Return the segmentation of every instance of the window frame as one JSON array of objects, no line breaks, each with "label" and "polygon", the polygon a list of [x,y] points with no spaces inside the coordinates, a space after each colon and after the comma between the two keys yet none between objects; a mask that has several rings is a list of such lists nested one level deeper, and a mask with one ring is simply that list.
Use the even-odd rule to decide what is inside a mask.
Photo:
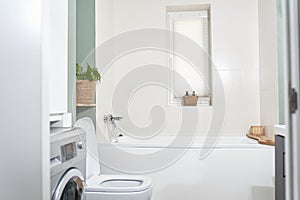
[{"label": "window frame", "polygon": [[[171,6],[167,7],[166,12],[166,22],[167,20],[166,26],[168,30],[167,37],[167,46],[168,50],[167,57],[167,65],[170,68],[169,73],[169,87],[173,89],[175,80],[174,75],[174,55],[171,53],[174,48],[173,36],[172,33],[174,29],[173,24],[173,17],[169,13],[191,12],[189,13],[196,12],[207,11],[208,29],[208,49],[207,53],[208,53],[211,61],[212,55],[212,43],[211,20],[211,8],[210,4],[202,4],[204,5]],[[209,94],[208,96],[199,96],[198,103],[197,101],[197,106],[212,106],[212,98],[213,94],[212,85],[213,87],[212,80],[212,63],[213,62],[209,61],[210,65],[208,70],[209,74],[208,86]],[[176,106],[183,105],[183,97],[176,97],[169,89],[168,100],[169,105]],[[207,103],[203,103],[203,99]]]}]

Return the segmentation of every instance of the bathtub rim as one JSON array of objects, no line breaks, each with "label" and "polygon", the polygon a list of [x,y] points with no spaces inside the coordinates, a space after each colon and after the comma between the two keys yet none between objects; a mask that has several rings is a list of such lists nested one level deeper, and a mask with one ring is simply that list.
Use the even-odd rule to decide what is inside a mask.
[{"label": "bathtub rim", "polygon": [[[188,146],[180,144],[171,144],[172,138],[175,138],[175,136],[158,136],[157,138],[148,140],[138,140],[134,138],[131,138],[127,136],[119,137],[119,141],[117,143],[99,142],[99,145],[108,146],[115,146],[119,148],[179,148],[192,149],[209,148],[222,149],[226,148],[231,149],[239,148],[246,149],[272,149],[275,147],[273,146],[260,144],[255,140],[249,138],[245,136],[222,136],[216,140],[219,141],[215,144],[203,144],[203,139],[207,138],[204,136],[196,136],[193,140],[192,144]],[[184,138],[190,136],[178,136]],[[213,137],[209,137],[213,140],[216,139]],[[164,138],[162,141],[158,139]]]}]

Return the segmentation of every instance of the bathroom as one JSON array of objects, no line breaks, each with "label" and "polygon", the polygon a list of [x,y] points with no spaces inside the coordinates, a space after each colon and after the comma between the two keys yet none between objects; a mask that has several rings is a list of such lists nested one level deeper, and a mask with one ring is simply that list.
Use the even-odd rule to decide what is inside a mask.
[{"label": "bathroom", "polygon": [[[128,177],[144,177],[149,187],[148,200],[207,199],[211,200],[228,199],[245,200],[298,199],[297,180],[298,158],[294,157],[298,149],[297,122],[297,104],[293,107],[293,101],[299,99],[288,96],[287,88],[293,87],[298,89],[297,48],[291,44],[298,44],[298,21],[292,17],[298,15],[298,1],[264,0],[89,0],[84,1],[30,0],[30,7],[17,0],[23,10],[14,4],[2,12],[3,18],[13,18],[12,11],[17,10],[24,19],[11,20],[15,28],[7,23],[1,42],[13,51],[3,51],[3,64],[12,63],[13,70],[18,71],[16,78],[19,82],[11,84],[12,90],[7,91],[9,77],[3,77],[0,88],[4,93],[2,102],[3,138],[7,141],[1,149],[4,159],[2,175],[5,184],[1,186],[4,199],[60,199],[61,191],[53,192],[53,174],[58,170],[61,157],[67,160],[80,155],[83,149],[92,160],[87,166],[103,175],[117,178]],[[76,80],[76,64],[86,70],[86,66],[96,67],[100,74],[92,104],[82,104],[77,101]],[[85,136],[80,130],[73,147],[69,141],[58,148],[65,153],[66,157],[53,153],[53,144],[58,145],[57,133],[49,133],[50,128],[63,127],[68,131],[72,127],[77,127],[89,117],[93,123]],[[79,191],[87,194],[95,190],[83,190],[88,178],[83,166],[87,162],[81,160],[83,176],[78,174],[80,185]],[[287,166],[283,171],[286,182],[278,184],[278,171],[284,164],[278,162],[277,153],[281,149],[282,160]],[[65,111],[51,113],[51,103],[59,104],[63,101]],[[264,140],[246,137],[258,126]],[[58,80],[63,73],[65,84],[53,83],[53,76]],[[277,138],[286,138],[285,146],[277,146],[280,142]],[[47,37],[53,35],[57,37],[52,44]],[[12,36],[20,39],[10,40],[9,30],[13,32]],[[4,73],[11,74],[11,70],[3,68]],[[120,199],[128,197],[117,192]],[[187,97],[193,99],[193,103],[186,102]],[[20,194],[12,192],[17,187]],[[268,146],[262,142],[273,142]],[[78,148],[78,154],[74,153],[74,148]],[[58,9],[63,2],[64,9]],[[21,162],[26,157],[29,162]],[[20,70],[23,62],[26,67]],[[12,59],[18,56],[23,59]],[[47,9],[54,5],[55,9]],[[200,33],[201,37],[192,31]]]},{"label": "bathroom", "polygon": [[[265,126],[265,134],[274,138],[273,126],[284,122],[279,119],[284,114],[279,112],[278,70],[277,17],[277,4],[276,0],[266,1],[241,0],[224,2],[216,0],[206,1],[199,0],[195,1],[166,0],[146,1],[122,0],[106,1],[95,1],[95,50],[82,59],[81,65],[95,62],[102,75],[102,79],[97,89],[96,105],[95,113],[95,122],[98,135],[101,172],[108,174],[120,174],[124,173],[149,175],[153,182],[153,199],[196,199],[200,197],[207,199],[247,199],[272,198],[274,191],[274,148],[269,146],[250,145],[257,142],[246,138],[250,126],[261,125]],[[212,63],[211,70],[206,77],[209,93],[200,88],[195,89],[197,93],[205,93],[210,99],[211,103],[190,107],[182,107],[180,100],[175,100],[169,90],[175,90],[179,96],[184,96],[185,88],[177,92],[170,77],[172,72],[164,69],[168,65],[167,56],[168,47],[160,44],[167,44],[168,37],[162,39],[165,29],[169,27],[169,13],[188,11],[193,12],[207,10],[209,19],[207,51]],[[116,122],[118,131],[124,136],[118,139],[117,148],[105,143],[111,139],[102,117],[110,113],[124,118]],[[213,141],[205,140],[205,138],[217,138]],[[226,180],[236,180],[227,185]],[[217,194],[213,192],[214,188],[219,188]],[[235,188],[238,192],[232,192],[230,188]],[[137,157],[126,154],[128,151]],[[144,160],[138,156],[143,153]],[[157,159],[152,162],[154,154]],[[139,158],[141,163],[135,163]],[[238,159],[242,163],[236,163]],[[193,93],[191,88],[188,92]]]}]

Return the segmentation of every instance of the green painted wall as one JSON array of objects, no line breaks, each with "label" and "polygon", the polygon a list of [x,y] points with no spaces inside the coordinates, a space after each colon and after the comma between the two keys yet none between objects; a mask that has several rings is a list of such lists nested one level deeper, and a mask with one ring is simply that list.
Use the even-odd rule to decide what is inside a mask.
[{"label": "green painted wall", "polygon": [[[76,62],[86,67],[86,63],[88,63],[94,67],[95,65],[95,51],[94,53],[95,45],[95,0],[76,0]],[[96,107],[77,107],[76,114],[77,119],[84,117],[90,117],[93,121],[96,125]],[[74,68],[75,70],[75,65]]]},{"label": "green painted wall", "polygon": [[285,124],[284,115],[285,115],[284,102],[284,87],[283,64],[283,32],[282,34],[283,27],[283,23],[282,12],[281,1],[279,0],[277,0],[277,22],[278,42],[278,88],[279,108],[279,124]]},{"label": "green painted wall", "polygon": [[[88,62],[91,66],[95,66],[95,55],[93,51],[95,47],[95,0],[76,0],[77,4],[77,23],[76,30],[77,34],[76,39],[77,44],[76,55],[77,62],[80,64]],[[87,61],[85,60],[87,56],[88,56],[88,60]],[[89,56],[89,54],[91,52],[93,53]]]}]

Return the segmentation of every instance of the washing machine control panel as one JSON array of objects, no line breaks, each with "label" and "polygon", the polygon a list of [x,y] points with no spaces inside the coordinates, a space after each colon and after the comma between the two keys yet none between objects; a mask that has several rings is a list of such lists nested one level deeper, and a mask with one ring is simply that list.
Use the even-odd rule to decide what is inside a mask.
[{"label": "washing machine control panel", "polygon": [[77,163],[80,162],[86,158],[86,152],[85,143],[86,139],[84,129],[74,128],[73,129],[54,134],[50,135],[51,145],[50,147],[51,151],[50,156],[50,168],[51,176],[61,172],[61,171],[66,170],[73,166]]},{"label": "washing machine control panel", "polygon": [[61,150],[62,162],[64,162],[76,157],[77,155],[76,142],[71,142],[73,143],[64,144],[66,145],[61,146]]}]

